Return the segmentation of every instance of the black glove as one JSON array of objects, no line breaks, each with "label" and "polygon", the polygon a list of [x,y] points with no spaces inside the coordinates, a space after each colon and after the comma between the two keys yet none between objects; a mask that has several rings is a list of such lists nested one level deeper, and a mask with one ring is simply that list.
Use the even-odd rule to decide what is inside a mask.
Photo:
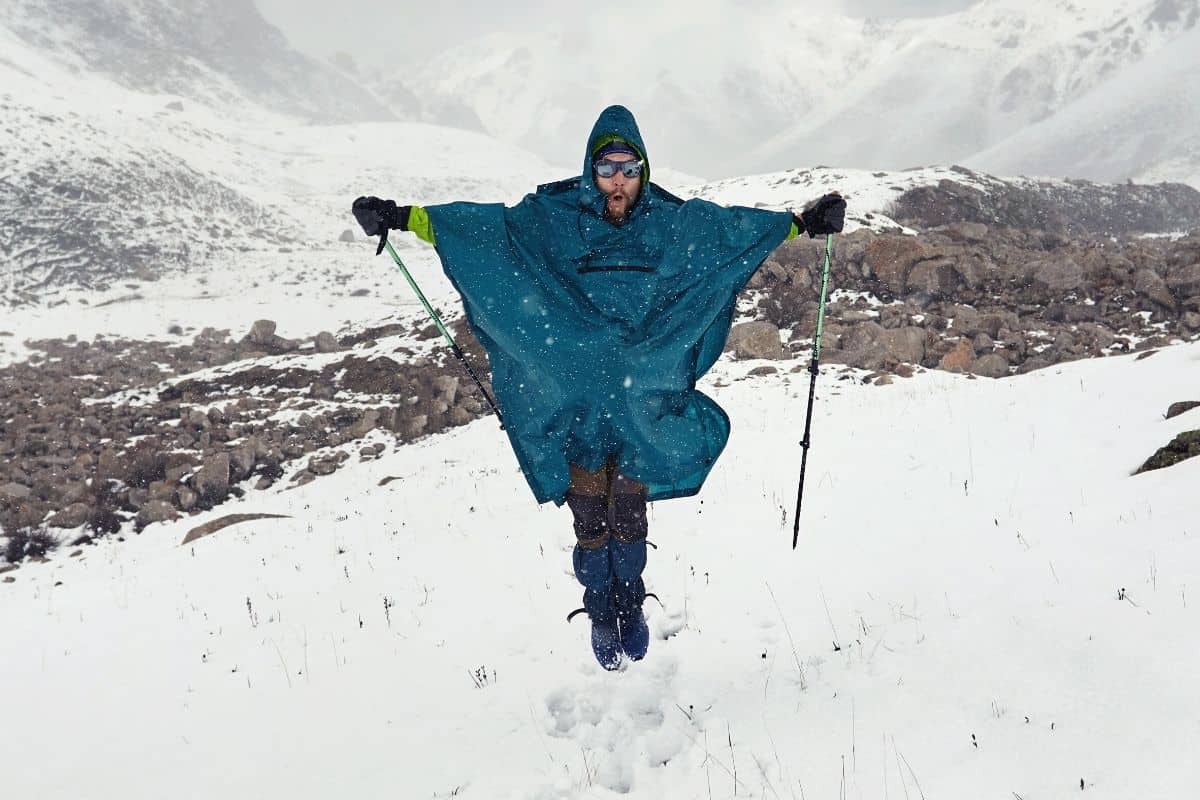
[{"label": "black glove", "polygon": [[838,193],[831,193],[823,196],[811,207],[803,211],[798,215],[793,215],[801,232],[807,232],[811,239],[819,235],[824,235],[842,232],[844,225],[846,206],[846,202]]},{"label": "black glove", "polygon": [[397,206],[393,200],[385,200],[372,196],[358,197],[352,204],[352,213],[367,236],[386,235],[386,231],[394,229],[406,230],[412,206]]}]

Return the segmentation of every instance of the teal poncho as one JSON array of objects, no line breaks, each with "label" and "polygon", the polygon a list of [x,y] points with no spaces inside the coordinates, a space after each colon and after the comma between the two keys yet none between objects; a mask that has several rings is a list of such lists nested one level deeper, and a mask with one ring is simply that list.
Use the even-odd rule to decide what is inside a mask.
[{"label": "teal poncho", "polygon": [[[569,463],[594,471],[612,457],[623,474],[647,484],[650,500],[696,494],[728,439],[730,424],[722,409],[694,386],[720,355],[730,327],[736,294],[770,252],[788,236],[792,221],[790,213],[722,206],[696,199],[685,202],[650,182],[647,152],[631,112],[614,105],[600,115],[589,138],[581,176],[541,186],[512,208],[497,204],[454,203],[426,207],[444,270],[462,297],[469,323],[489,355],[496,398],[519,463],[538,502],[563,502],[569,483]],[[591,165],[595,145],[616,136],[635,146],[646,160],[643,188],[624,225],[616,226],[603,219],[606,197],[594,183]]]}]

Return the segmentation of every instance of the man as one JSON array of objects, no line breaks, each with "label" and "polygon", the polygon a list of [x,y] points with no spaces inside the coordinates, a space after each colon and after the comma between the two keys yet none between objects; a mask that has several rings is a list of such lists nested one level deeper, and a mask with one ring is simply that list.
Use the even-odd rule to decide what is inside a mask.
[{"label": "man", "polygon": [[738,207],[724,208],[703,200],[682,201],[650,181],[650,161],[632,113],[618,105],[602,111],[588,139],[581,176],[541,186],[516,205],[456,203],[421,208],[368,196],[356,199],[352,210],[368,236],[407,229],[436,247],[446,273],[462,296],[469,324],[489,355],[493,387],[522,470],[538,502],[566,503],[572,511],[577,542],[573,552],[574,572],[584,588],[583,609],[591,619],[593,652],[604,669],[619,669],[624,657],[639,661],[647,652],[650,636],[643,612],[648,501],[696,494],[728,438],[730,421],[717,404],[694,387],[721,353],[731,324],[736,294],[766,257],[783,241],[806,231],[811,237],[842,231],[846,201],[833,193],[799,215]]}]

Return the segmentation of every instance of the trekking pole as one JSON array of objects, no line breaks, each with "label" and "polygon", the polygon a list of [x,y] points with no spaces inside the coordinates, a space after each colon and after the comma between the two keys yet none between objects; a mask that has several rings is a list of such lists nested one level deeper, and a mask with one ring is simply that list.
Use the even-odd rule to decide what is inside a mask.
[{"label": "trekking pole", "polygon": [[436,326],[448,343],[453,353],[472,378],[494,413],[502,429],[505,427],[502,415],[495,402],[466,358],[463,352],[444,325],[437,312],[431,305],[411,275],[392,245],[387,239],[387,233],[386,228],[381,235],[380,245],[377,254],[386,248],[393,259],[402,272]]},{"label": "trekking pole", "polygon": [[818,374],[822,332],[827,289],[830,271],[832,243],[832,234],[826,234],[826,242],[824,264],[821,281],[818,315],[811,360],[809,370],[811,376],[804,433],[801,445],[803,449],[793,533],[793,550],[798,546],[799,523],[803,492],[807,457],[811,442],[810,438],[816,381]]}]

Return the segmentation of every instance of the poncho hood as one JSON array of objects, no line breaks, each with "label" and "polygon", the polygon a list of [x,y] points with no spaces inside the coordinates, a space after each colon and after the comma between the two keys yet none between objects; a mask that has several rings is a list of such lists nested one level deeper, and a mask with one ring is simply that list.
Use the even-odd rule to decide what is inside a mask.
[{"label": "poncho hood", "polygon": [[[579,200],[580,205],[593,210],[603,217],[606,196],[596,185],[592,166],[595,153],[602,147],[612,141],[619,140],[628,144],[638,151],[644,164],[642,179],[643,187],[650,182],[650,163],[647,151],[635,119],[630,111],[623,106],[613,105],[602,111],[589,135],[580,177]],[[644,192],[639,194],[639,201]],[[634,203],[635,210],[639,203]]]},{"label": "poncho hood", "polygon": [[427,207],[445,272],[463,298],[468,321],[489,356],[493,386],[511,444],[537,501],[563,502],[569,483],[569,463],[593,470],[612,458],[623,473],[648,485],[651,500],[696,493],[727,441],[730,424],[722,409],[694,386],[719,356],[729,330],[736,294],[763,260],[787,235],[792,221],[789,213],[736,207],[725,208],[703,200],[684,201],[643,178],[643,188],[625,223],[617,227],[603,218],[605,199],[592,178],[591,155],[606,137],[619,137],[649,157],[632,113],[616,105],[602,111],[588,138],[581,175],[541,186],[516,205],[457,203]]}]

